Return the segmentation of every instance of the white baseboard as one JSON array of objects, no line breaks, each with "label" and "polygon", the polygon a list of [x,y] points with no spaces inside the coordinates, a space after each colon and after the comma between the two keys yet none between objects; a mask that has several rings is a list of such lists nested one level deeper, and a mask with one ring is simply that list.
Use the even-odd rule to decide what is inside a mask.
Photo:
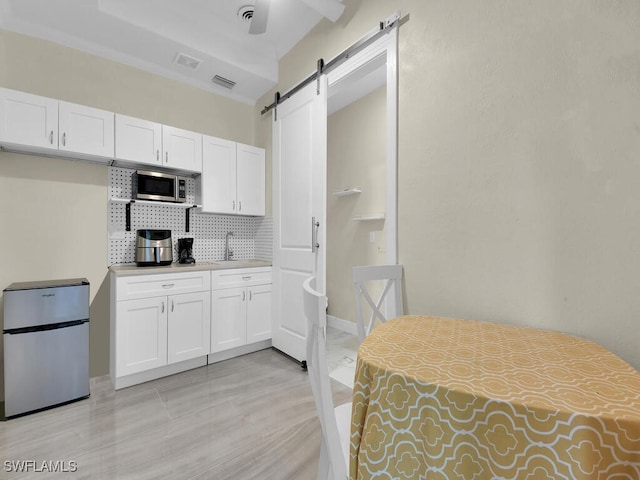
[{"label": "white baseboard", "polygon": [[160,378],[203,366],[207,365],[206,356],[204,356],[160,367],[145,371],[116,378],[112,377],[112,381],[116,390],[152,380]]},{"label": "white baseboard", "polygon": [[215,363],[233,358],[239,356],[265,349],[271,348],[273,340],[269,339],[258,342],[238,347],[228,350],[213,353],[208,355],[207,362],[209,364]]},{"label": "white baseboard", "polygon": [[337,317],[331,315],[327,315],[327,326],[355,335],[357,335],[357,327],[355,322],[354,322]]}]

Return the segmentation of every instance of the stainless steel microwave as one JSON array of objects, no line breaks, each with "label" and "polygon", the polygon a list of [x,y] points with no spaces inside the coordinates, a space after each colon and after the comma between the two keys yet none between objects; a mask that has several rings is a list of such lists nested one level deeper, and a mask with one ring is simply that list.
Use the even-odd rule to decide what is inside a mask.
[{"label": "stainless steel microwave", "polygon": [[133,174],[133,183],[132,190],[134,199],[173,202],[182,203],[186,203],[187,178],[168,173],[138,170]]}]

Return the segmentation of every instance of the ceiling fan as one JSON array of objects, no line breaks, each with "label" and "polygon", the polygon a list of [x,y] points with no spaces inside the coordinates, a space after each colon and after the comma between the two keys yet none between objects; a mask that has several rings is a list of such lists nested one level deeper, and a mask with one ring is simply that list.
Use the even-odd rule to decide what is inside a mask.
[{"label": "ceiling fan", "polygon": [[[341,15],[345,7],[340,0],[300,0],[305,4],[333,22],[335,22]],[[271,0],[255,0],[249,31],[249,34],[262,34],[266,32],[267,23]]]}]

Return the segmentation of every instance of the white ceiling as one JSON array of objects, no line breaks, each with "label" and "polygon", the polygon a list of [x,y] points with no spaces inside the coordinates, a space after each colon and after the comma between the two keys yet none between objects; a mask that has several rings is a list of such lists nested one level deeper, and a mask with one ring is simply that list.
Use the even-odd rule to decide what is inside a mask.
[{"label": "white ceiling", "polygon": [[[271,0],[266,33],[258,35],[248,35],[250,23],[237,14],[244,5],[253,5],[256,0],[0,0],[0,28],[48,40],[129,65],[253,105],[264,94],[277,84],[278,76],[278,61],[323,18],[322,12],[334,21],[344,9],[340,0]],[[201,61],[195,70],[174,62],[180,52]],[[230,91],[210,81],[216,74],[237,83]]]}]

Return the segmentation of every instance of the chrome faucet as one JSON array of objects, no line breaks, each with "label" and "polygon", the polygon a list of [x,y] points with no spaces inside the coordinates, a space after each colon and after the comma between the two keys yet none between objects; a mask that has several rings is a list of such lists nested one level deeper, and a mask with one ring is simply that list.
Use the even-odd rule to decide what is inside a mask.
[{"label": "chrome faucet", "polygon": [[233,255],[233,251],[229,247],[229,237],[234,235],[233,232],[229,231],[226,235],[225,242],[225,261],[226,261],[230,260]]}]

